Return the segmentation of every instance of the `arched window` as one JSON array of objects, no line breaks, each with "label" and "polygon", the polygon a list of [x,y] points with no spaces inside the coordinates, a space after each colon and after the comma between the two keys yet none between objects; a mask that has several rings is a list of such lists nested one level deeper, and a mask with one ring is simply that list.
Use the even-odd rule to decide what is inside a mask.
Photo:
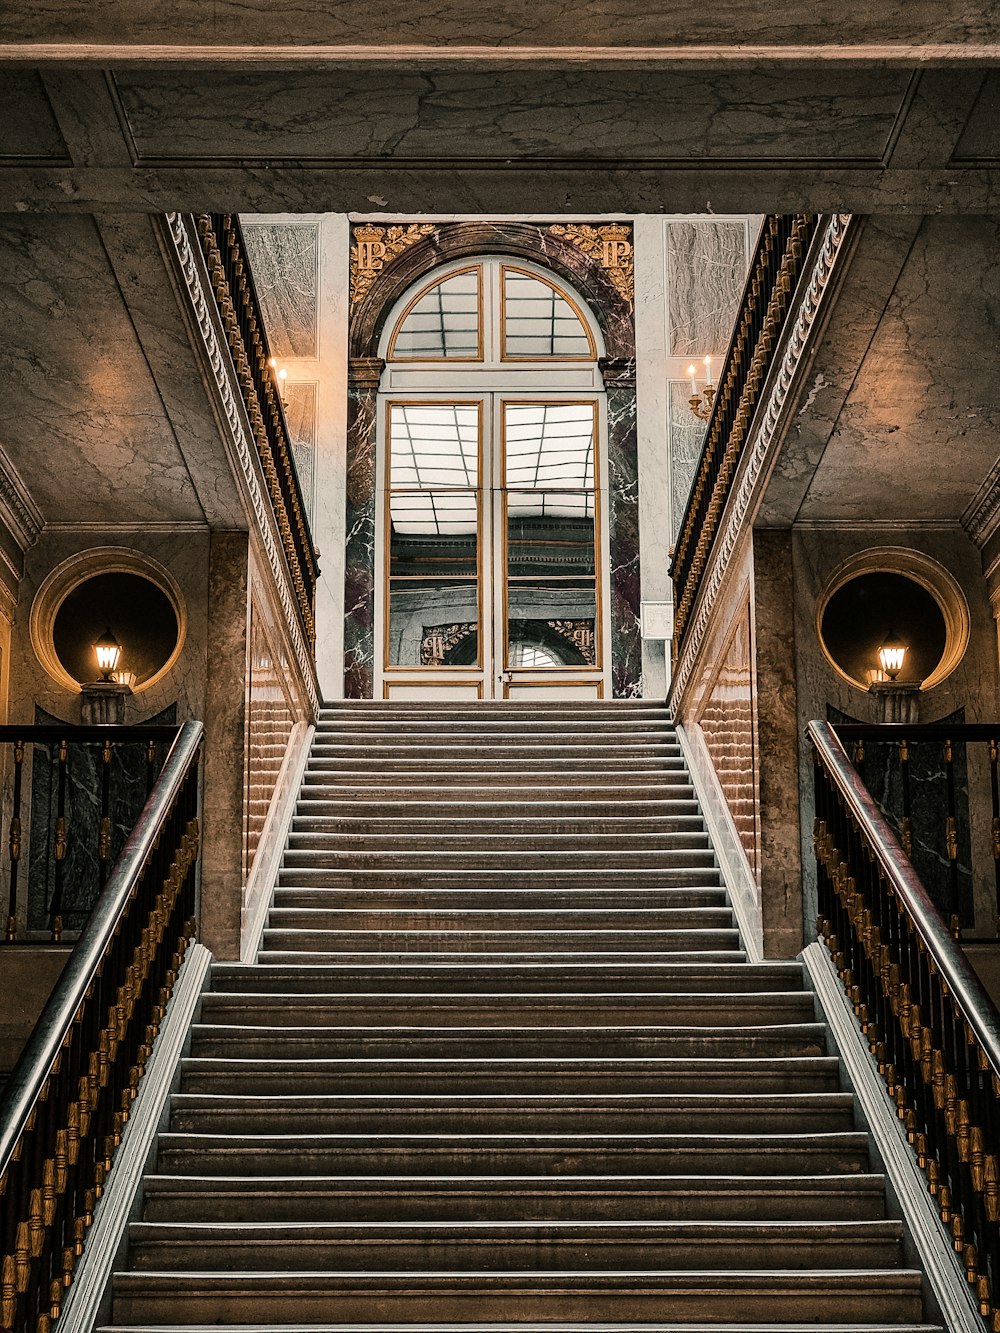
[{"label": "arched window", "polygon": [[556,276],[523,260],[492,256],[452,263],[426,276],[396,303],[385,324],[380,350],[386,362],[380,390],[378,485],[382,501],[378,539],[376,689],[384,698],[602,697],[607,679],[606,569],[607,561],[604,392],[598,361],[604,350],[599,330],[579,296]]}]

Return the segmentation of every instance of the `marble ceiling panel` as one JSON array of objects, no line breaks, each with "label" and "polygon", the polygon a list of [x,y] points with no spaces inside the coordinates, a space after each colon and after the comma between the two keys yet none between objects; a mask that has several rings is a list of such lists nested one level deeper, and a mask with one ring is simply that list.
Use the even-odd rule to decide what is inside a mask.
[{"label": "marble ceiling panel", "polygon": [[51,160],[68,161],[68,150],[59,129],[39,73],[28,70],[6,70],[0,80],[0,161]]},{"label": "marble ceiling panel", "polygon": [[954,156],[955,161],[1000,161],[1000,71],[995,70],[987,74],[974,107],[957,146]]},{"label": "marble ceiling panel", "polygon": [[997,310],[1000,306],[1000,221],[994,218],[925,218],[817,467],[798,515],[802,519],[847,520],[866,513],[874,519],[958,520],[995,463],[1000,435],[1000,381],[995,374]]},{"label": "marble ceiling panel", "polygon": [[234,161],[312,162],[390,159],[400,161],[494,161],[511,157],[629,161],[728,162],[874,162],[881,161],[911,80],[906,70],[884,68],[874,78],[871,70],[844,65],[821,68],[786,66],[740,70],[521,68],[394,72],[366,67],[276,73],[223,70],[200,73],[169,69],[119,72],[118,90],[141,161],[229,162]]},{"label": "marble ceiling panel", "polygon": [[250,55],[255,48],[279,45],[294,50],[316,45],[381,47],[422,43],[438,48],[464,44],[519,47],[696,46],[722,49],[759,44],[793,47],[803,44],[926,44],[996,42],[1000,23],[994,0],[910,0],[905,4],[874,4],[869,0],[840,0],[836,6],[808,5],[799,0],[719,0],[711,6],[691,0],[655,5],[646,0],[617,0],[612,11],[602,4],[568,6],[561,0],[507,0],[503,5],[484,5],[478,0],[449,0],[449,4],[424,6],[381,0],[359,5],[350,0],[299,0],[293,5],[275,5],[272,0],[162,0],[154,5],[136,5],[135,0],[48,0],[44,3],[12,5],[0,11],[0,40],[16,43],[107,43],[126,51],[128,44],[158,43],[206,48],[242,45]]},{"label": "marble ceiling panel", "polygon": [[199,521],[204,517],[93,219],[68,215],[4,219],[0,228],[0,320],[6,333],[0,344],[0,440],[46,522],[116,522],[126,505],[130,521]]}]

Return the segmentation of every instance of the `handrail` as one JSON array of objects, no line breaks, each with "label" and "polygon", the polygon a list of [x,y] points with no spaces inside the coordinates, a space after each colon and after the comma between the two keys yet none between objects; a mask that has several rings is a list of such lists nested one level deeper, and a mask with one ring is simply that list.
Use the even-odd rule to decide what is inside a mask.
[{"label": "handrail", "polygon": [[240,222],[237,214],[203,214],[196,217],[196,228],[252,430],[305,635],[311,647],[315,647],[314,601],[319,558],[312,541],[306,509],[291,447],[283,407]]},{"label": "handrail", "polygon": [[788,315],[804,258],[819,221],[816,215],[769,215],[764,221],[740,304],[735,328],[719,377],[704,444],[679,530],[669,571],[674,585],[674,621],[673,654],[676,662],[719,525],[749,433],[757,401],[775,357],[780,334]]},{"label": "handrail", "polygon": [[193,925],[195,882],[199,843],[198,772],[203,730],[200,721],[182,725],[152,792],[0,1099],[0,1258],[2,1262],[1,1329],[42,1333],[58,1315],[62,1291],[68,1284],[155,1037]]},{"label": "handrail", "polygon": [[929,1185],[991,1329],[1000,1329],[1000,1016],[847,755],[833,724],[815,720],[807,726],[816,766],[816,821],[814,837],[819,874],[819,932],[827,944]]}]

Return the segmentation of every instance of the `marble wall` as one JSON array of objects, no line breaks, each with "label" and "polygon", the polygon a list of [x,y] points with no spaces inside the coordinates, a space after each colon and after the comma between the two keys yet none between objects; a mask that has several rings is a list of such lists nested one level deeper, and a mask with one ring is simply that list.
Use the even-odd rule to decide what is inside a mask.
[{"label": "marble wall", "polygon": [[245,222],[243,229],[255,284],[262,309],[271,354],[280,360],[295,358],[315,358],[318,351],[319,256],[319,224],[311,221],[294,222],[283,219],[265,222]]},{"label": "marble wall", "polygon": [[249,876],[286,752],[297,711],[289,691],[289,663],[287,653],[275,648],[269,632],[268,617],[256,599],[251,595],[246,711],[245,774],[243,865],[245,879]]}]

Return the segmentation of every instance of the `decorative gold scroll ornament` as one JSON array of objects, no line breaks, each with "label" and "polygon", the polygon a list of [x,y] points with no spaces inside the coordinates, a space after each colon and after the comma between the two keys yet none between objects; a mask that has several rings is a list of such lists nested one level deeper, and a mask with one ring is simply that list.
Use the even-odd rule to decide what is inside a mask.
[{"label": "decorative gold scroll ornament", "polygon": [[384,226],[365,224],[353,229],[350,263],[350,301],[352,308],[363,299],[384,267],[408,248],[436,230],[435,224],[413,224]]},{"label": "decorative gold scroll ornament", "polygon": [[632,228],[625,224],[609,224],[597,226],[586,224],[557,224],[549,228],[550,233],[567,241],[604,269],[618,292],[631,307],[634,301],[634,256],[632,240]]}]

